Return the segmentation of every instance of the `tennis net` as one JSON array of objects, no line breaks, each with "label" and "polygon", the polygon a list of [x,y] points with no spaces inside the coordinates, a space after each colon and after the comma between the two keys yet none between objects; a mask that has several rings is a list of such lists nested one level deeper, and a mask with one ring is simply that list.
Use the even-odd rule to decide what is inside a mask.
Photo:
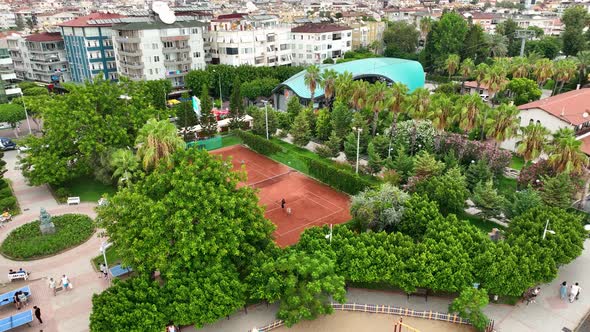
[{"label": "tennis net", "polygon": [[289,176],[290,173],[295,172],[294,170],[288,170],[290,171],[284,173],[273,176],[257,182],[249,184],[252,188],[262,188],[283,181],[285,177]]}]

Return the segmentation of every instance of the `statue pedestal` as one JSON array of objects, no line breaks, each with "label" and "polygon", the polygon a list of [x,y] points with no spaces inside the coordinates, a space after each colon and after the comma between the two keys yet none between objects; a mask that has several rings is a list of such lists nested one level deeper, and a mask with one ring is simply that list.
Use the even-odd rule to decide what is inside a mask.
[{"label": "statue pedestal", "polygon": [[55,232],[55,227],[52,221],[48,223],[42,224],[40,226],[40,230],[43,235],[52,234],[56,233]]}]

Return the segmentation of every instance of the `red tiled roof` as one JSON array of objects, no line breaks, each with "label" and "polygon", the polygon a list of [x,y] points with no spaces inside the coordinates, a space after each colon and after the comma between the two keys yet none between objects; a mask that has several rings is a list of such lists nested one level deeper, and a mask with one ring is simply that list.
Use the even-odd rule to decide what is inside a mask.
[{"label": "red tiled roof", "polygon": [[93,25],[88,24],[88,21],[95,20],[106,19],[121,18],[125,16],[119,14],[111,13],[91,13],[90,15],[78,17],[78,18],[59,24],[59,26],[70,27],[84,27],[91,26],[95,27],[108,26],[112,26],[112,24],[91,24]]},{"label": "red tiled roof", "polygon": [[580,140],[582,141],[581,151],[588,155],[590,155],[590,136],[588,136]]},{"label": "red tiled roof", "polygon": [[[475,81],[466,81],[465,83],[465,87],[473,88],[477,88],[477,82]],[[482,82],[480,82],[480,89],[484,89],[486,90],[488,89],[488,85]]]},{"label": "red tiled roof", "polygon": [[[573,125],[579,125],[584,123],[590,121],[590,89],[580,89],[571,91],[547,98],[519,106],[518,109],[523,110],[538,108],[543,110],[564,121],[568,122]],[[583,116],[586,112],[586,117]]]},{"label": "red tiled roof", "polygon": [[321,33],[341,31],[350,30],[352,28],[335,24],[315,23],[308,23],[291,29],[291,32],[300,33]]},{"label": "red tiled roof", "polygon": [[33,34],[25,37],[26,42],[27,41],[34,42],[44,42],[55,41],[59,41],[63,40],[63,39],[60,33],[50,33],[44,32],[46,33]]}]

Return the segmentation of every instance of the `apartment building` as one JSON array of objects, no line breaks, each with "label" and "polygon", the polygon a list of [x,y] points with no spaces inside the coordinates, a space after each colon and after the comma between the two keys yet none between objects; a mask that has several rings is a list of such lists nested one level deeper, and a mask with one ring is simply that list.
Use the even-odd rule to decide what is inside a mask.
[{"label": "apartment building", "polygon": [[8,98],[16,96],[20,93],[16,84],[17,80],[12,60],[10,56],[7,48],[0,48],[0,103],[4,103],[7,102]]},{"label": "apartment building", "polygon": [[368,48],[374,41],[383,41],[383,34],[386,28],[386,22],[379,22],[369,21],[367,22],[355,22],[349,25],[352,29],[352,49],[354,50],[360,48]]},{"label": "apartment building", "polygon": [[56,26],[63,23],[70,21],[82,15],[75,11],[59,11],[57,12],[52,12],[40,14],[37,15],[37,23],[40,28],[46,28]]},{"label": "apartment building", "polygon": [[64,41],[59,33],[41,33],[30,35],[25,37],[28,54],[31,65],[32,79],[36,81],[47,83],[65,82],[70,81],[70,77],[68,67],[68,63],[65,52]]},{"label": "apartment building", "polygon": [[265,66],[275,66],[288,65],[292,63],[291,46],[291,26],[280,22],[279,17],[272,15],[256,15],[231,14],[220,16],[210,22],[208,42],[210,43],[210,63],[215,64]]},{"label": "apartment building", "polygon": [[191,20],[183,21],[178,21],[172,24],[166,24],[156,20],[147,20],[143,22],[136,22],[113,25],[113,41],[116,61],[119,74],[134,80],[154,80],[166,78],[171,81],[174,87],[181,87],[185,86],[184,78],[190,70],[205,69],[204,32],[208,24],[198,21]]},{"label": "apartment building", "polygon": [[93,13],[61,24],[61,33],[63,37],[68,61],[70,65],[71,80],[75,82],[81,83],[87,80],[91,80],[99,74],[105,79],[114,81],[118,79],[115,57],[112,39],[112,32],[111,28],[117,19],[122,18],[122,15],[109,13]]},{"label": "apartment building", "polygon": [[352,28],[340,25],[319,23],[319,24],[312,23],[302,25],[291,29],[293,65],[298,65],[321,64],[327,59],[337,59],[343,57],[344,53],[352,49]]},{"label": "apartment building", "polygon": [[558,36],[560,35],[564,28],[559,16],[555,15],[546,16],[534,15],[529,16],[515,17],[514,20],[517,24],[520,29],[527,29],[532,26],[534,26],[543,29],[545,35]]},{"label": "apartment building", "polygon": [[16,16],[12,11],[10,6],[6,4],[0,4],[0,28],[6,30],[11,28],[16,27]]},{"label": "apartment building", "polygon": [[30,56],[28,51],[26,39],[21,35],[17,33],[13,33],[6,37],[7,46],[9,54],[13,62],[15,74],[18,80],[34,80],[33,76],[31,63],[29,59]]}]

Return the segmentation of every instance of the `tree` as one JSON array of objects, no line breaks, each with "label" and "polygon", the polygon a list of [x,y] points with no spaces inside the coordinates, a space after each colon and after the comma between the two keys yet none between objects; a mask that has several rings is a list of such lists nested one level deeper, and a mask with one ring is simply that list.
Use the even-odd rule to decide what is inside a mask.
[{"label": "tree", "polygon": [[528,78],[530,69],[530,65],[528,60],[526,57],[522,57],[518,56],[519,57],[513,57],[512,59],[511,66],[511,70],[513,78],[513,79]]},{"label": "tree", "polygon": [[459,54],[463,48],[465,38],[469,29],[468,24],[461,15],[455,12],[450,11],[443,14],[439,21],[434,24],[429,36],[425,49],[425,53],[427,57],[426,63],[426,67],[441,67],[439,62],[444,62],[450,54]]},{"label": "tree", "polygon": [[489,320],[481,310],[486,307],[489,301],[487,291],[484,289],[478,289],[471,287],[466,287],[460,293],[459,297],[455,298],[449,307],[449,312],[459,314],[459,316],[470,321],[471,323],[477,330],[482,331],[486,328]]},{"label": "tree", "polygon": [[329,139],[325,142],[325,146],[331,150],[332,155],[330,156],[334,157],[338,156],[339,152],[340,152],[342,139],[338,136],[334,130],[332,130]]},{"label": "tree", "polygon": [[571,207],[575,191],[575,187],[571,179],[567,173],[561,173],[554,177],[550,177],[544,176],[541,178],[543,185],[541,192],[540,191],[541,198],[546,205],[553,206],[565,209]]},{"label": "tree", "polygon": [[427,197],[414,194],[405,202],[402,219],[398,227],[400,232],[410,236],[417,241],[421,241],[427,229],[429,223],[434,222],[441,221],[443,218],[439,211],[437,204],[427,199]]},{"label": "tree", "polygon": [[334,261],[327,256],[321,253],[308,254],[303,252],[293,250],[285,252],[282,256],[271,262],[263,264],[262,272],[268,276],[268,282],[262,285],[260,292],[266,295],[265,297],[270,302],[274,302],[279,299],[281,300],[277,317],[285,322],[289,328],[303,319],[312,320],[321,315],[332,313],[331,300],[341,303],[345,303],[345,286],[344,277],[337,275]]},{"label": "tree", "polygon": [[319,67],[315,65],[310,65],[306,70],[304,77],[304,82],[306,86],[310,92],[310,101],[313,108],[314,102],[315,92],[318,85],[322,85],[321,81],[322,79]]},{"label": "tree", "polygon": [[414,163],[414,159],[408,155],[403,147],[400,147],[397,151],[394,159],[391,163],[390,168],[395,170],[401,177],[404,184],[410,177],[414,175],[414,170],[415,166]]},{"label": "tree", "polygon": [[493,174],[490,168],[486,159],[482,158],[476,162],[472,162],[467,169],[465,173],[466,181],[468,189],[473,191],[477,184],[481,182],[486,183],[493,179]]},{"label": "tree", "polygon": [[350,212],[353,218],[359,224],[363,230],[368,229],[375,231],[386,231],[391,232],[397,230],[397,225],[401,220],[404,210],[404,204],[409,198],[408,194],[396,187],[386,182],[376,189],[368,189],[352,197]]},{"label": "tree", "polygon": [[498,107],[493,109],[491,116],[486,121],[488,128],[487,135],[495,140],[497,145],[500,143],[517,135],[519,128],[519,111],[517,107],[503,104]]},{"label": "tree", "polygon": [[344,100],[349,100],[351,93],[351,89],[353,82],[353,78],[352,74],[348,71],[343,72],[338,74],[335,83],[335,97]]},{"label": "tree", "polygon": [[450,54],[445,61],[445,71],[447,72],[449,76],[449,81],[451,78],[451,76],[453,76],[459,68],[460,64],[460,59],[459,55],[455,54]]},{"label": "tree", "polygon": [[187,87],[194,92],[199,91],[204,84],[208,86],[217,85],[219,78],[219,74],[215,76],[211,75],[209,71],[201,70],[190,70],[185,77],[185,83]]},{"label": "tree", "polygon": [[353,108],[358,111],[362,109],[368,101],[368,97],[369,85],[367,81],[361,80],[357,80],[352,83],[352,88],[351,97],[350,101]]},{"label": "tree", "polygon": [[309,115],[308,115],[311,111],[307,109],[298,114],[293,123],[290,133],[293,139],[293,143],[300,146],[304,146],[308,144],[308,143],[311,138],[311,130],[309,120]]},{"label": "tree", "polygon": [[[231,163],[194,148],[177,150],[171,157],[170,165],[161,163],[150,173],[129,188],[123,189],[109,199],[109,204],[98,208],[99,221],[106,230],[110,241],[116,247],[124,265],[132,266],[139,278],[150,278],[156,270],[162,283],[153,284],[161,291],[154,296],[163,297],[165,317],[179,325],[194,324],[198,326],[215,321],[234,312],[243,306],[255,285],[247,283],[254,268],[271,258],[271,252],[275,246],[271,237],[274,227],[264,216],[254,190],[248,186],[238,186],[245,179],[243,173],[233,172]],[[149,301],[151,311],[158,311],[161,307],[145,296],[144,301]],[[142,319],[135,324],[144,324]],[[144,294],[138,291],[137,296]]]},{"label": "tree", "polygon": [[327,109],[322,109],[317,113],[316,129],[316,133],[318,138],[323,141],[327,140],[329,136],[332,131],[332,121],[330,113]]},{"label": "tree", "polygon": [[271,108],[267,108],[265,113],[265,108],[259,108],[255,106],[251,106],[247,109],[247,113],[253,118],[253,122],[252,131],[256,134],[261,136],[266,137],[267,128],[266,125],[268,119],[268,129],[269,137],[272,137],[276,132],[279,126],[278,111],[276,111]]},{"label": "tree", "polygon": [[287,113],[289,114],[290,122],[292,123],[297,116],[301,111],[303,107],[300,102],[298,97],[295,94],[288,99],[287,106]]},{"label": "tree", "polygon": [[538,40],[533,40],[527,41],[525,48],[526,54],[538,54],[545,58],[550,59],[556,58],[561,50],[561,42],[559,38],[552,36],[545,36]]},{"label": "tree", "polygon": [[573,6],[566,9],[563,13],[561,19],[565,26],[565,28],[561,35],[561,38],[563,42],[563,53],[567,56],[575,55],[586,49],[586,41],[584,35],[584,30],[588,25],[588,11],[582,6]]},{"label": "tree", "polygon": [[[193,109],[192,102],[189,97],[189,95],[185,93],[182,96],[183,101],[177,106],[175,108],[176,117],[177,117],[176,123],[179,127],[184,128],[189,128],[195,126],[199,123],[199,119]],[[188,129],[183,131],[184,140],[187,141],[189,140],[188,133],[189,135]],[[201,107],[202,109],[202,102]]]},{"label": "tree", "polygon": [[239,79],[237,75],[233,82],[233,86],[232,91],[230,98],[230,106],[229,115],[231,119],[230,124],[230,128],[235,129],[242,128],[243,125],[244,109],[243,101],[240,88],[241,84]]},{"label": "tree", "polygon": [[526,189],[517,191],[506,201],[505,212],[507,217],[512,218],[516,217],[524,213],[530,209],[535,208],[541,206],[543,202],[539,193],[537,190],[535,190],[529,185]]},{"label": "tree", "polygon": [[23,95],[26,96],[45,96],[49,95],[49,92],[47,88],[43,87],[35,86],[37,87],[32,87],[22,91]]},{"label": "tree", "polygon": [[444,131],[450,124],[454,116],[455,105],[449,96],[444,94],[437,94],[433,96],[430,106],[431,110],[430,113],[432,122],[436,129],[440,131]]},{"label": "tree", "polygon": [[510,18],[497,25],[496,30],[496,34],[498,34],[506,37],[508,42],[508,56],[515,56],[519,54],[520,48],[520,40],[516,38],[516,30],[519,29],[518,24],[512,19]]},{"label": "tree", "polygon": [[445,168],[445,164],[442,162],[435,159],[433,155],[432,155],[426,151],[421,151],[416,157],[414,163],[415,176],[422,179],[425,179],[431,176],[436,176],[441,175]]},{"label": "tree", "polygon": [[0,122],[5,122],[10,124],[13,129],[15,129],[15,133],[18,138],[18,133],[16,132],[16,128],[19,122],[25,119],[26,115],[23,106],[13,103],[9,104],[0,104]]},{"label": "tree", "polygon": [[[573,60],[568,59],[565,59],[554,62],[555,71],[555,75],[554,77],[555,83],[552,95],[560,93],[565,83],[568,82],[574,78],[578,67],[577,63]],[[559,83],[559,88],[557,87]]]},{"label": "tree", "polygon": [[141,159],[144,170],[148,171],[155,168],[160,164],[171,166],[171,155],[176,151],[185,147],[185,144],[178,135],[176,127],[167,120],[158,121],[154,119],[150,119],[139,131],[136,141],[136,145],[138,146],[137,155]]},{"label": "tree", "polygon": [[129,186],[133,181],[134,176],[139,169],[139,163],[137,158],[131,150],[125,149],[117,149],[112,153],[110,163],[113,169],[113,173],[112,178],[117,180],[119,186],[125,185]]},{"label": "tree", "polygon": [[341,100],[338,98],[335,102],[331,117],[331,125],[333,129],[338,137],[345,137],[350,130],[353,114],[349,109],[345,101]]},{"label": "tree", "polygon": [[385,54],[388,57],[388,53],[395,54],[406,53],[414,53],[419,43],[420,33],[413,24],[403,21],[398,21],[394,22],[389,22],[387,28],[383,34],[383,41],[386,49]]},{"label": "tree", "polygon": [[506,89],[511,95],[515,105],[518,106],[540,99],[542,93],[541,90],[534,81],[527,78],[514,78],[507,84]]},{"label": "tree", "polygon": [[548,143],[547,137],[550,133],[548,129],[547,129],[539,123],[532,123],[525,127],[521,127],[520,132],[521,130],[520,136],[521,140],[517,144],[517,152],[523,156],[525,162],[531,161],[538,158],[545,150]]},{"label": "tree", "polygon": [[161,110],[166,110],[168,105],[167,104],[168,95],[172,90],[172,82],[168,79],[161,79],[159,80],[153,80],[145,81],[144,83],[146,86],[147,92],[149,96],[150,104],[155,108]]},{"label": "tree", "polygon": [[487,85],[487,89],[493,102],[496,93],[502,90],[508,82],[506,75],[507,75],[506,70],[504,67],[498,64],[493,64],[495,65],[491,66],[487,72],[483,82]]},{"label": "tree", "polygon": [[421,35],[421,36],[424,40],[424,44],[428,43],[427,42],[427,37],[432,28],[433,22],[432,18],[425,16],[420,19],[419,28]]},{"label": "tree", "polygon": [[480,111],[486,108],[486,106],[479,95],[475,94],[471,94],[467,95],[462,95],[456,104],[459,108],[458,115],[459,119],[459,128],[463,130],[466,134],[467,133],[474,129],[481,120],[482,116],[480,115]]},{"label": "tree", "polygon": [[409,113],[413,119],[419,120],[423,120],[429,118],[430,91],[425,88],[417,88],[410,94],[406,100],[406,107]]},{"label": "tree", "polygon": [[325,102],[331,109],[331,103],[333,96],[334,98],[336,81],[338,74],[335,70],[331,69],[325,69],[321,75],[320,85],[324,91],[324,96]]},{"label": "tree", "polygon": [[505,205],[505,198],[497,192],[497,191],[494,187],[493,181],[491,179],[484,182],[480,181],[473,189],[473,201],[478,207],[482,209],[482,213],[488,218],[498,216],[502,211],[502,209]]},{"label": "tree", "polygon": [[572,128],[564,128],[559,130],[554,134],[554,138],[548,149],[549,155],[549,162],[556,172],[577,173],[582,173],[584,169],[588,164],[588,158],[581,150],[582,141],[577,139]]},{"label": "tree", "polygon": [[478,24],[471,24],[467,33],[464,41],[464,45],[461,51],[461,55],[463,59],[473,59],[474,64],[484,63],[488,57],[490,53],[488,45],[485,39],[485,34],[483,28]]},{"label": "tree", "polygon": [[367,153],[369,158],[368,163],[368,167],[371,173],[372,175],[381,171],[382,167],[383,160],[382,159],[378,152],[377,152],[373,142],[370,142],[367,149]]},{"label": "tree", "polygon": [[476,66],[476,67],[474,71],[475,78],[477,86],[476,92],[474,93],[479,94],[481,83],[483,83],[486,79],[489,70],[490,70],[489,66],[485,63],[481,63]]},{"label": "tree", "polygon": [[393,119],[390,131],[390,135],[391,137],[395,136],[397,125],[398,117],[402,110],[402,106],[406,100],[409,90],[406,85],[398,82],[394,82],[391,87],[389,96],[388,109],[393,115]]},{"label": "tree", "polygon": [[421,195],[426,195],[438,204],[443,213],[456,213],[461,212],[468,194],[465,177],[463,176],[458,168],[452,168],[442,175],[432,177],[427,181],[420,182],[416,187],[415,192]]},{"label": "tree", "polygon": [[199,120],[201,126],[201,130],[200,134],[205,137],[215,136],[218,132],[218,124],[217,120],[215,116],[212,112],[212,106],[213,102],[211,97],[209,95],[209,87],[203,84],[200,97],[201,109],[201,116]]},{"label": "tree", "polygon": [[578,75],[579,79],[578,80],[578,84],[582,84],[583,82],[587,81],[587,71],[590,66],[590,51],[580,51],[576,56],[578,63],[579,72]]},{"label": "tree", "polygon": [[369,93],[369,104],[373,113],[372,126],[372,136],[375,136],[380,112],[385,109],[388,97],[388,92],[387,85],[383,82],[377,82],[371,86]]},{"label": "tree", "polygon": [[508,52],[508,40],[505,35],[495,34],[486,34],[485,39],[489,47],[490,57],[494,57],[493,58],[506,56]]},{"label": "tree", "polygon": [[533,74],[535,77],[538,85],[541,89],[544,86],[548,79],[552,77],[554,73],[554,66],[552,61],[548,59],[544,58],[535,62],[533,68]]},{"label": "tree", "polygon": [[471,77],[475,68],[474,61],[469,58],[467,58],[463,60],[459,69],[459,72],[461,76],[461,94],[465,93],[464,92],[464,87],[465,81]]},{"label": "tree", "polygon": [[280,80],[273,78],[262,78],[249,81],[243,82],[240,87],[242,95],[252,102],[260,97],[264,97],[268,98],[272,96],[272,91],[276,86],[280,84]]}]

